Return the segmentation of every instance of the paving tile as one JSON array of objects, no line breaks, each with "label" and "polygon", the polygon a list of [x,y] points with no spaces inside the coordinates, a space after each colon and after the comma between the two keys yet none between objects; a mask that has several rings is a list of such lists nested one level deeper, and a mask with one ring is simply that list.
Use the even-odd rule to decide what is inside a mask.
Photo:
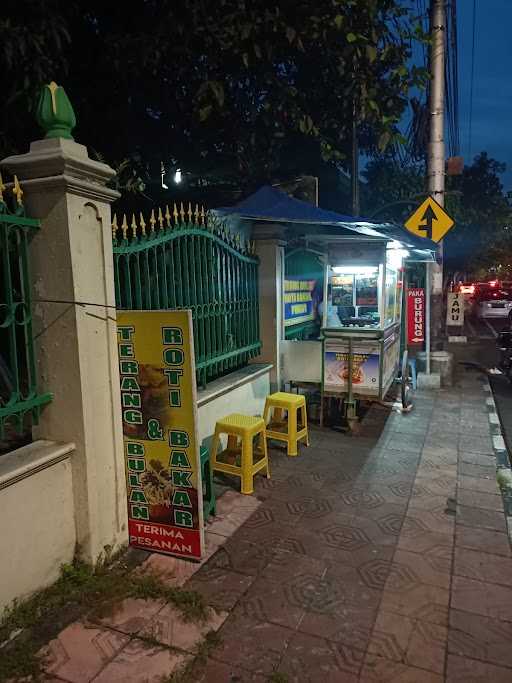
[{"label": "paving tile", "polygon": [[389,578],[382,596],[381,609],[415,619],[446,626],[448,619],[449,590],[421,583],[414,583],[412,578],[407,575],[402,584],[395,588]]},{"label": "paving tile", "polygon": [[426,459],[422,459],[417,470],[416,476],[422,479],[431,479],[435,480],[440,478],[451,479],[457,476],[458,469],[456,463],[448,465],[439,463],[433,463],[432,460]]},{"label": "paving tile", "polygon": [[143,683],[160,683],[164,677],[169,677],[172,673],[177,672],[187,663],[187,656],[162,648],[151,646],[138,639],[133,639],[102,671],[94,680],[94,683]]},{"label": "paving tile", "polygon": [[453,576],[451,606],[455,609],[478,614],[496,619],[512,622],[512,588],[482,581],[478,581],[459,576]]},{"label": "paving tile", "polygon": [[204,597],[208,604],[220,610],[230,610],[244,593],[245,593],[254,580],[253,576],[247,576],[237,572],[226,570],[217,570],[212,574],[199,570],[186,585],[186,589],[192,591],[196,591]]},{"label": "paving tile", "polygon": [[512,587],[512,559],[508,557],[479,552],[457,547],[454,556],[454,574],[476,580],[499,584],[506,586]]},{"label": "paving tile", "polygon": [[511,550],[508,536],[504,533],[487,530],[461,525],[456,526],[455,540],[456,546],[463,547],[483,552],[510,557],[511,555]]},{"label": "paving tile", "polygon": [[300,632],[324,638],[330,641],[342,643],[349,647],[365,651],[370,639],[378,608],[378,599],[373,606],[367,606],[363,603],[358,604],[346,602],[335,612],[327,613],[320,613],[308,612],[304,614],[298,628]]},{"label": "paving tile", "polygon": [[342,643],[336,643],[317,637],[296,632],[290,643],[279,666],[278,671],[284,675],[289,683],[357,683],[358,675],[364,659],[364,652],[347,646]]},{"label": "paving tile", "polygon": [[489,510],[493,510],[503,512],[503,501],[500,494],[493,494],[481,493],[465,489],[459,489],[457,496],[457,501],[459,504],[475,508],[481,508]]},{"label": "paving tile", "polygon": [[473,465],[477,465],[483,469],[495,471],[496,469],[496,465],[494,455],[487,455],[476,453],[469,452],[464,450],[460,454],[459,463],[463,465],[468,464]]},{"label": "paving tile", "polygon": [[424,440],[423,437],[416,435],[403,435],[402,439],[400,433],[392,433],[388,438],[385,444],[386,449],[389,451],[400,451],[420,455]]},{"label": "paving tile", "polygon": [[194,672],[195,676],[194,683],[267,683],[269,677],[246,671],[237,667],[209,658],[205,664],[201,666],[197,666]]},{"label": "paving tile", "polygon": [[281,626],[252,619],[237,611],[227,619],[219,633],[222,643],[215,649],[215,659],[233,666],[238,666],[247,670],[260,674],[270,675],[277,667],[282,657],[284,651],[293,637],[294,631]]},{"label": "paving tile", "polygon": [[325,572],[327,568],[327,561],[319,558],[315,558],[302,554],[287,550],[277,550],[270,561],[262,572],[261,576],[266,579],[279,582],[289,581],[296,576],[303,574],[322,576]]},{"label": "paving tile", "polygon": [[200,622],[186,620],[181,612],[171,605],[166,605],[141,632],[140,636],[149,637],[168,647],[184,650],[193,654],[198,645],[209,631],[217,631],[227,618],[228,612],[211,610],[207,620]]},{"label": "paving tile", "polygon": [[444,677],[438,674],[370,654],[367,656],[359,679],[361,683],[443,683]]},{"label": "paving tile", "polygon": [[[392,566],[396,574],[407,574],[415,579],[416,583],[422,583],[443,588],[449,588],[450,584],[451,556],[451,551],[441,546],[423,554],[414,553],[397,549],[394,556]],[[389,584],[396,588],[393,578],[393,571],[392,576],[388,581]]]},{"label": "paving tile", "polygon": [[349,524],[355,533],[361,534],[365,537],[372,543],[380,545],[390,545],[395,546],[400,535],[405,518],[404,514],[390,513],[384,511],[373,519],[366,517],[354,517]]},{"label": "paving tile", "polygon": [[229,513],[224,515],[217,514],[213,519],[214,520],[207,525],[210,532],[217,534],[221,536],[229,537],[236,531],[251,517],[254,511],[251,507],[238,507]]},{"label": "paving tile", "polygon": [[[154,576],[164,583],[169,586],[182,586],[199,568],[200,564],[174,557],[163,555],[156,553],[152,553],[148,559],[138,568],[138,573]],[[224,536],[221,540],[225,541]]]},{"label": "paving tile", "polygon": [[415,480],[415,484],[428,490],[432,495],[449,497],[453,497],[455,494],[457,483],[457,478],[454,476],[438,476],[440,477],[422,476],[418,475]]},{"label": "paving tile", "polygon": [[[492,468],[488,466],[480,466],[480,464],[461,462],[458,467],[458,471],[459,475],[478,477],[492,477],[494,473]],[[486,455],[481,457],[487,457]]]},{"label": "paving tile", "polygon": [[482,477],[472,477],[463,475],[459,477],[458,482],[459,488],[467,489],[479,492],[486,493],[495,494],[499,492],[495,476],[489,476],[488,478]]},{"label": "paving tile", "polygon": [[255,496],[245,495],[231,489],[228,489],[225,493],[216,500],[216,509],[217,515],[223,517],[239,508],[243,508],[255,511],[261,503]]},{"label": "paving tile", "polygon": [[379,545],[366,540],[359,544],[356,537],[356,541],[347,530],[330,529],[326,537],[329,543],[324,549],[324,556],[330,563],[339,564],[349,564],[354,567],[358,568],[376,562],[380,565],[385,564],[390,562],[393,556],[395,546],[391,545]]},{"label": "paving tile", "polygon": [[463,433],[460,436],[458,445],[461,450],[467,449],[474,453],[493,454],[493,448],[491,439],[488,437],[482,437],[472,434]]},{"label": "paving tile", "polygon": [[128,643],[129,637],[118,632],[96,627],[91,627],[81,622],[75,622],[62,631],[59,635],[40,651],[40,655],[44,661],[43,667],[46,672],[73,683],[87,683],[92,680],[105,665],[116,656],[121,649]]},{"label": "paving tile", "polygon": [[512,679],[512,670],[497,666],[465,657],[461,657],[454,655],[448,655],[446,683],[509,683]]},{"label": "paving tile", "polygon": [[439,674],[443,674],[444,670],[447,645],[447,637],[448,631],[447,626],[443,626],[419,620],[415,622],[414,628],[407,649],[405,659],[405,663],[419,668],[428,670]]},{"label": "paving tile", "polygon": [[387,502],[380,506],[372,508],[373,507],[357,507],[355,510],[355,518],[366,518],[374,520],[378,520],[384,517],[393,516],[404,519],[407,511],[407,499],[401,499],[394,503]]},{"label": "paving tile", "polygon": [[418,553],[425,553],[435,548],[441,547],[451,549],[453,546],[454,538],[453,534],[440,533],[425,531],[414,535],[401,535],[398,542],[398,549]]},{"label": "paving tile", "polygon": [[355,514],[357,510],[377,510],[389,503],[382,491],[375,487],[370,487],[367,485],[360,485],[354,484],[351,488],[341,492],[334,498],[330,498],[333,509]]},{"label": "paving tile", "polygon": [[405,661],[408,645],[415,625],[415,621],[406,617],[385,611],[386,610],[379,610],[368,647],[368,652],[385,658],[399,662]]},{"label": "paving tile", "polygon": [[283,539],[291,534],[297,533],[297,525],[284,524],[279,518],[273,520],[268,523],[257,526],[248,527],[245,524],[229,537],[230,541],[236,542],[241,540],[258,544],[271,545],[277,548]]},{"label": "paving tile", "polygon": [[292,629],[297,628],[304,612],[304,604],[308,599],[313,600],[318,589],[316,583],[320,578],[313,575],[304,574],[290,577],[290,581],[278,582],[260,578],[255,581],[247,592],[240,600],[238,608],[246,617],[264,622],[272,623]]},{"label": "paving tile", "polygon": [[450,534],[454,532],[455,521],[454,516],[446,513],[447,505],[447,500],[443,505],[436,509],[418,511],[413,508],[408,509],[401,534],[412,535],[422,532]]},{"label": "paving tile", "polygon": [[130,635],[134,635],[148,625],[157,612],[163,608],[165,603],[161,600],[152,600],[128,598],[118,602],[110,602],[101,606],[99,610],[95,610],[94,615],[91,619],[105,627],[114,629]]},{"label": "paving tile", "polygon": [[448,638],[448,651],[452,654],[476,659],[505,667],[512,667],[512,649],[510,645],[512,641],[512,624],[470,613],[456,610],[450,610],[450,622]]},{"label": "paving tile", "polygon": [[253,542],[236,539],[227,539],[226,541],[208,561],[204,566],[201,572],[215,573],[216,571],[229,570],[234,571],[251,576],[256,576],[262,572],[277,550],[276,546],[263,540],[257,542]]},{"label": "paving tile", "polygon": [[434,461],[440,461],[446,464],[456,464],[458,460],[458,448],[455,446],[448,447],[447,444],[443,446],[433,447],[425,446],[422,451],[422,461],[428,459]]},{"label": "paving tile", "polygon": [[461,505],[457,505],[457,524],[479,528],[487,529],[499,532],[506,532],[506,523],[504,514],[502,512],[480,508],[475,508]]},{"label": "paving tile", "polygon": [[408,512],[412,512],[415,510],[419,510],[434,511],[445,510],[447,505],[447,495],[432,495],[426,488],[415,485],[414,489],[418,489],[421,493],[411,495],[408,507]]},{"label": "paving tile", "polygon": [[454,432],[450,437],[432,436],[427,436],[424,443],[424,448],[427,448],[429,450],[435,450],[443,448],[449,448],[454,449],[458,448],[459,441],[458,440],[458,433]]}]

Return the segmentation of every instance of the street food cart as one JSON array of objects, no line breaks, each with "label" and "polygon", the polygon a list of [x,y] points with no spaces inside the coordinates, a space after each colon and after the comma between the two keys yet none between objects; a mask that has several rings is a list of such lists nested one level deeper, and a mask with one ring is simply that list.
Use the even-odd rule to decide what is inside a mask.
[{"label": "street food cart", "polygon": [[344,404],[344,414],[350,426],[358,416],[358,401],[363,400],[383,400],[397,378],[401,380],[401,397],[404,410],[408,408],[408,381],[407,351],[400,355],[403,276],[403,259],[409,254],[398,241],[381,242],[351,245],[328,244],[324,284],[324,298],[321,343],[321,423],[323,418],[324,397],[342,397]]},{"label": "street food cart", "polygon": [[[276,371],[279,386],[320,391],[320,420],[323,421],[324,399],[339,399],[350,427],[358,418],[358,407],[362,401],[382,401],[396,380],[400,380],[402,406],[408,409],[408,370],[407,353],[402,351],[403,260],[432,260],[431,244],[421,253],[422,241],[395,225],[344,216],[289,196],[276,188],[264,187],[235,206],[222,209],[221,214],[233,218],[236,226],[251,223],[252,239],[272,239],[284,246],[284,260],[276,270],[276,283],[281,277],[281,312],[266,311],[278,324]],[[267,283],[275,280],[267,273]]]}]

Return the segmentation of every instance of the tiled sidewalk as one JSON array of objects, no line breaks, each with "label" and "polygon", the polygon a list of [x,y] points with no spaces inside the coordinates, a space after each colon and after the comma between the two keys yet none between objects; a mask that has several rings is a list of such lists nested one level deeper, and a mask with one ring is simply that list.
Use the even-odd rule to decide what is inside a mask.
[{"label": "tiled sidewalk", "polygon": [[[272,479],[259,478],[255,497],[244,497],[229,491],[219,500],[219,515],[207,530],[210,559],[200,567],[152,554],[141,570],[163,573],[167,581],[201,592],[214,609],[209,624],[199,627],[183,623],[173,609],[157,602],[127,601],[98,623],[70,625],[48,648],[48,673],[69,682],[156,681],[189,660],[197,642],[209,629],[218,630],[221,640],[196,680],[211,683],[282,681],[297,683],[381,683],[512,682],[512,559],[497,481],[483,379],[468,372],[453,389],[415,397],[415,410],[407,416],[372,408],[360,437],[349,437],[327,430],[314,430],[310,449],[302,448],[298,458],[287,458],[278,450],[271,451]],[[150,636],[153,646],[137,637],[141,635]]]}]

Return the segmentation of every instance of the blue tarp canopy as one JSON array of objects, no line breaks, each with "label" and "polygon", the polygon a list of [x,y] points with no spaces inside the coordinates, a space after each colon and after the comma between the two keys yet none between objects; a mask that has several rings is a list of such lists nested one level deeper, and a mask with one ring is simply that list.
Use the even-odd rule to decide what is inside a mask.
[{"label": "blue tarp canopy", "polygon": [[283,191],[267,185],[262,187],[253,194],[232,207],[223,207],[215,210],[221,215],[235,215],[242,219],[258,221],[270,221],[323,226],[341,227],[360,234],[361,236],[384,240],[394,240],[399,241],[410,248],[419,249],[423,251],[435,251],[437,245],[429,240],[417,238],[398,225],[387,223],[376,223],[360,217],[353,217],[326,210],[304,201],[291,197]]}]

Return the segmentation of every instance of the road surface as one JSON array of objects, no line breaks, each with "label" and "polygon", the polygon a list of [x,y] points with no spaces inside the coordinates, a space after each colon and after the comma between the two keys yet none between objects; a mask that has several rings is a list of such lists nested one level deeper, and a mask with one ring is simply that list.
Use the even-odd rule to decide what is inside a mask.
[{"label": "road surface", "polygon": [[[487,368],[495,367],[498,359],[498,353],[496,347],[496,338],[499,332],[509,327],[508,320],[478,320],[469,316],[466,320],[465,331],[468,338],[468,359],[472,359]],[[489,378],[493,392],[495,401],[502,425],[504,436],[509,452],[512,452],[512,386],[503,375],[490,375]]]}]

